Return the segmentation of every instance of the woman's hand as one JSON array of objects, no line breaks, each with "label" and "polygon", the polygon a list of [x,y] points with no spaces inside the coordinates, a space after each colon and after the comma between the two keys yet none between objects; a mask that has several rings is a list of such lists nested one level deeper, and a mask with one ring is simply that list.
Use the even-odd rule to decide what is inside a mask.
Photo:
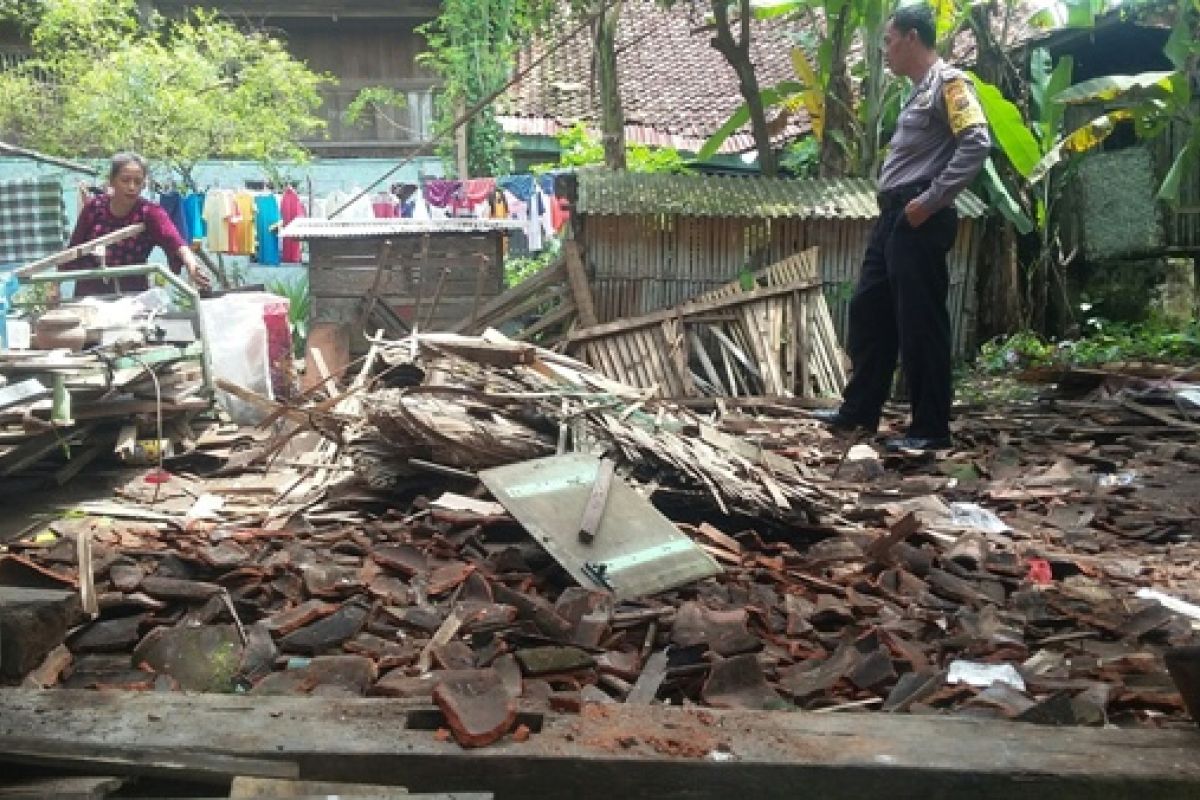
[{"label": "woman's hand", "polygon": [[209,277],[197,263],[193,261],[187,265],[189,279],[198,290],[202,292],[207,291],[211,288],[211,282]]},{"label": "woman's hand", "polygon": [[190,282],[200,291],[205,292],[211,288],[211,281],[208,275],[201,267],[194,254],[189,247],[185,245],[179,249],[179,255],[187,271]]}]

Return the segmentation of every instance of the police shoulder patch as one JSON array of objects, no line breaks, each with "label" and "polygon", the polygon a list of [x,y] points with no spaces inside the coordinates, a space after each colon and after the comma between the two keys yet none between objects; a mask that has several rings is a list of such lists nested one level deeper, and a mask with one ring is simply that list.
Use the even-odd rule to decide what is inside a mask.
[{"label": "police shoulder patch", "polygon": [[944,96],[951,129],[955,135],[967,128],[976,125],[986,125],[986,118],[980,105],[964,78],[956,77],[946,81],[943,85]]}]

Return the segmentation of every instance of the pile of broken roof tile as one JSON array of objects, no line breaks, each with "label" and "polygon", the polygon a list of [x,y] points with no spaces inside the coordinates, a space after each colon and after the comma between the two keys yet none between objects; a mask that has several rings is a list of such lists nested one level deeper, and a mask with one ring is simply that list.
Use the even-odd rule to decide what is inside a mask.
[{"label": "pile of broken roof tile", "polygon": [[[799,411],[776,402],[710,416],[650,404],[593,376],[575,374],[572,392],[528,376],[560,375],[540,353],[498,366],[462,356],[423,361],[425,391],[378,387],[364,397],[358,417],[320,407],[321,423],[347,450],[365,439],[396,462],[390,487],[363,487],[361,466],[327,459],[319,467],[349,480],[317,501],[278,516],[291,480],[271,483],[273,494],[254,503],[221,479],[175,476],[153,503],[136,480],[116,502],[50,524],[51,532],[11,543],[0,572],[29,585],[77,587],[80,536],[89,539],[98,617],[79,627],[25,680],[44,686],[386,697],[440,708],[446,729],[465,747],[529,735],[522,712],[579,710],[589,704],[700,704],[716,708],[844,710],[961,714],[1052,724],[1183,725],[1187,714],[1161,658],[1166,648],[1197,643],[1196,618],[1137,592],[1152,587],[1184,601],[1200,598],[1196,543],[1190,538],[1196,493],[1165,500],[1154,484],[1200,480],[1190,454],[1196,434],[1167,425],[1136,425],[1113,403],[966,413],[956,434],[975,447],[944,459],[877,456],[866,444],[834,440]],[[630,597],[573,579],[574,572],[517,519],[526,511],[486,499],[473,471],[554,453],[561,432],[577,446],[605,452],[619,461],[617,480],[657,498],[695,548],[720,567],[709,577]],[[197,503],[223,486],[231,502],[211,514],[188,516]],[[803,512],[785,516],[762,476]],[[520,433],[489,442],[501,418]],[[741,487],[722,485],[711,464],[722,464]],[[1128,425],[1093,425],[1090,417],[1121,417]],[[726,461],[688,465],[697,455]]]}]

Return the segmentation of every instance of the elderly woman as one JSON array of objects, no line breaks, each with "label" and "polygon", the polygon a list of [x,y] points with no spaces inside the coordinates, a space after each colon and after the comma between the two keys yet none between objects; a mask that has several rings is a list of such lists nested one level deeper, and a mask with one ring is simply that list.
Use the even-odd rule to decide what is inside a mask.
[{"label": "elderly woman", "polygon": [[[121,153],[112,158],[108,179],[109,192],[89,199],[82,208],[70,242],[71,246],[84,244],[106,234],[137,223],[144,224],[144,230],[137,235],[107,246],[105,252],[105,266],[144,264],[151,251],[157,246],[163,249],[173,270],[177,273],[186,267],[190,280],[200,289],[207,289],[210,281],[165,211],[158,205],[141,197],[148,175],[148,165],[145,159],[135,153]],[[75,297],[122,292],[139,292],[149,288],[146,276],[117,279],[85,279],[76,281]],[[100,265],[95,256],[87,255],[61,266],[63,270],[97,269]]]}]

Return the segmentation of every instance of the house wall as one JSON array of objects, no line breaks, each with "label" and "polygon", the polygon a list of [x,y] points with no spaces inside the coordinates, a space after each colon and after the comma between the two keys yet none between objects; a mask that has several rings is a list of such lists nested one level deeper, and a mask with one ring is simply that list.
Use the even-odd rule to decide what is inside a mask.
[{"label": "house wall", "polygon": [[[601,323],[670,307],[736,279],[745,266],[754,269],[776,262],[814,246],[820,247],[820,264],[831,314],[840,338],[844,343],[848,325],[849,300],[861,269],[872,220],[765,219],[652,216],[588,216],[580,221],[580,236],[592,284],[597,314]],[[958,239],[950,255],[950,289],[948,301],[954,333],[954,354],[961,359],[973,351],[977,316],[975,282],[982,226],[972,219],[961,220]]]},{"label": "house wall", "polygon": [[[324,103],[321,114],[329,126],[327,139],[308,141],[304,143],[317,152],[343,155],[378,154],[428,141],[432,136],[434,89],[438,81],[428,70],[416,65],[416,55],[425,49],[424,40],[414,30],[421,20],[368,20],[348,19],[333,24],[326,20],[288,20],[281,33],[291,54],[307,63],[311,69],[336,76],[338,84],[322,91]],[[393,108],[382,114],[371,114],[361,123],[353,125],[342,119],[346,109],[362,89],[376,86],[390,88],[405,95],[406,102],[403,108]]]}]

